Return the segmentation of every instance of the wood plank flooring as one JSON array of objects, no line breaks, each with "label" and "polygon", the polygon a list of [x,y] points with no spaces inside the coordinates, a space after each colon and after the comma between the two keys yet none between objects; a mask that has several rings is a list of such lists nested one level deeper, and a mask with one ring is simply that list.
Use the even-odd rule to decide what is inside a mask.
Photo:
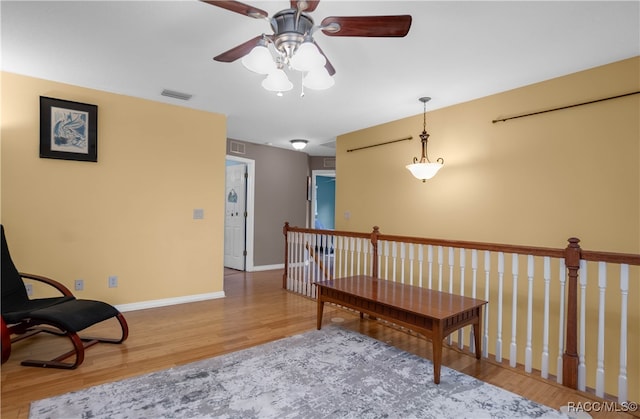
[{"label": "wood plank flooring", "polygon": [[[172,367],[257,345],[316,329],[316,302],[281,289],[282,270],[250,273],[225,270],[225,288],[226,298],[124,313],[130,326],[130,338],[122,345],[97,345],[87,350],[84,363],[77,369],[72,371],[24,367],[19,364],[23,359],[52,357],[67,350],[66,339],[50,336],[38,336],[15,344],[11,357],[1,368],[1,415],[2,419],[27,418],[31,401]],[[507,367],[485,359],[478,361],[472,356],[453,349],[444,348],[442,364],[554,408],[573,402],[590,402],[598,399],[590,395],[571,390],[539,378],[527,376],[520,370]],[[324,312],[324,323],[340,322],[343,327],[363,333],[423,357],[431,359],[431,343],[422,338],[365,318],[361,320],[355,313],[326,304]],[[90,335],[104,335],[117,330],[116,325],[99,325],[85,332]],[[628,413],[593,413],[593,418],[632,418]]]}]

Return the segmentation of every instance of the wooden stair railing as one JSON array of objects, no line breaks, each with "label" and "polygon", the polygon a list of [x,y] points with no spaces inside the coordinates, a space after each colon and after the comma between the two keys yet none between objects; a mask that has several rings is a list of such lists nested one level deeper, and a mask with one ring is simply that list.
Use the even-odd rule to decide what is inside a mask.
[{"label": "wooden stair railing", "polygon": [[[585,378],[583,352],[585,330],[577,330],[584,327],[584,302],[581,307],[580,320],[578,311],[580,298],[584,299],[584,289],[586,285],[586,271],[582,283],[579,270],[586,269],[586,262],[597,262],[601,264],[618,264],[622,266],[621,271],[627,269],[627,279],[621,279],[623,313],[621,317],[626,316],[626,298],[628,291],[628,266],[640,266],[640,255],[583,250],[580,246],[580,240],[576,238],[569,238],[565,249],[437,239],[381,234],[377,226],[369,233],[311,229],[292,227],[286,222],[282,230],[285,237],[285,267],[283,277],[283,288],[287,288],[288,277],[291,272],[289,254],[290,245],[289,233],[301,234],[310,237],[327,236],[332,238],[332,244],[342,239],[347,246],[349,240],[368,241],[371,250],[363,253],[370,256],[364,268],[368,275],[377,277],[388,268],[379,266],[381,260],[388,257],[381,245],[402,243],[401,252],[405,251],[405,246],[426,246],[440,248],[458,249],[463,252],[467,249],[485,252],[485,264],[489,254],[496,253],[500,256],[504,254],[525,255],[560,260],[561,272],[564,268],[565,278],[560,278],[563,289],[566,283],[566,296],[562,291],[560,311],[566,310],[566,317],[561,313],[560,321],[564,330],[560,330],[564,336],[559,342],[564,348],[559,365],[558,375],[563,385],[575,389],[584,390],[584,382]],[[620,352],[620,371],[618,383],[618,400],[621,404],[627,400],[627,359],[626,342],[622,342]],[[333,275],[323,264],[313,246],[306,240],[305,248],[314,263],[319,266],[325,278],[346,276],[347,268]],[[601,365],[597,367],[598,381],[604,381],[604,371]],[[602,397],[604,384],[599,382],[596,386],[596,395]],[[600,280],[605,286],[600,285],[601,296],[606,288],[606,276]],[[601,354],[605,349],[598,347],[598,365],[602,363]],[[604,345],[604,336],[598,336],[600,346]],[[600,307],[602,322],[604,317],[604,307]],[[623,321],[621,329],[626,328],[626,317]],[[518,285],[515,275],[514,286]],[[336,247],[336,253],[342,250]],[[354,248],[348,249],[353,254]]]}]

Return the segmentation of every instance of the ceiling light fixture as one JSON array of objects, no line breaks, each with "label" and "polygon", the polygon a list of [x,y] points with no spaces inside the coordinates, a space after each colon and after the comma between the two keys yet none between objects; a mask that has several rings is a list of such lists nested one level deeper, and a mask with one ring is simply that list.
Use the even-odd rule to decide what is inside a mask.
[{"label": "ceiling light fixture", "polygon": [[445,161],[441,158],[437,158],[436,162],[432,162],[428,159],[427,150],[427,144],[429,135],[426,131],[426,103],[432,98],[428,97],[422,97],[418,99],[424,104],[423,125],[423,130],[420,135],[422,150],[421,159],[414,157],[413,164],[407,165],[406,168],[411,172],[413,176],[425,182],[428,179],[430,179],[435,176],[438,171],[443,167]]},{"label": "ceiling light fixture", "polygon": [[290,142],[293,148],[297,150],[301,150],[305,148],[308,142],[307,140],[301,139],[293,139],[295,140],[291,140]]},{"label": "ceiling light fixture", "polygon": [[[270,21],[276,35],[271,36],[263,35],[251,52],[242,58],[243,65],[250,71],[267,76],[261,84],[267,90],[276,92],[281,96],[283,92],[290,91],[294,87],[287,75],[287,71],[297,71],[303,73],[302,86],[315,90],[324,90],[333,86],[335,82],[325,66],[328,62],[317,46],[313,38],[313,32],[320,28],[314,26],[312,18],[305,13],[295,9],[287,9],[276,14]],[[271,51],[275,51],[275,58]]]}]

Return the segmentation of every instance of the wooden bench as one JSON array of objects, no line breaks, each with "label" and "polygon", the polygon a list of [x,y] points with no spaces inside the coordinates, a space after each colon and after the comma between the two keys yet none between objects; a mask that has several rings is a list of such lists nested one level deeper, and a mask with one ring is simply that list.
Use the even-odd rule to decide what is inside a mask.
[{"label": "wooden bench", "polygon": [[480,346],[482,308],[487,302],[485,301],[379,279],[373,277],[360,275],[332,280],[317,282],[318,292],[317,330],[321,330],[324,303],[329,302],[350,308],[373,317],[378,317],[415,331],[432,340],[433,349],[434,381],[437,385],[440,381],[440,374],[442,354],[442,340],[451,333],[467,325],[473,326],[476,359],[481,358],[481,344]]}]

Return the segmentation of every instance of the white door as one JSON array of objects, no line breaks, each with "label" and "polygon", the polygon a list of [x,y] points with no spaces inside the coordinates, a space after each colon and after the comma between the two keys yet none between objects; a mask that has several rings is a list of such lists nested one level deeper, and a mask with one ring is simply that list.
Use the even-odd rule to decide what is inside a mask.
[{"label": "white door", "polygon": [[226,167],[225,223],[224,252],[224,266],[234,269],[241,270],[245,270],[245,241],[246,219],[246,198],[247,166],[244,164],[235,164]]}]

